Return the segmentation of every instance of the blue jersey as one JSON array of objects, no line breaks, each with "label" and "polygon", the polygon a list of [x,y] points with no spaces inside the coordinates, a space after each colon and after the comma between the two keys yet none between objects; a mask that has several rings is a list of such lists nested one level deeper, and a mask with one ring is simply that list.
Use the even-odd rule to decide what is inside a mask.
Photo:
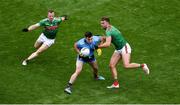
[{"label": "blue jersey", "polygon": [[94,54],[95,45],[96,47],[101,41],[100,36],[92,36],[92,42],[90,43],[87,42],[85,38],[83,38],[78,41],[77,41],[76,45],[77,43],[77,47],[80,51],[83,47],[85,47],[90,49],[90,55],[89,56],[95,55]]}]

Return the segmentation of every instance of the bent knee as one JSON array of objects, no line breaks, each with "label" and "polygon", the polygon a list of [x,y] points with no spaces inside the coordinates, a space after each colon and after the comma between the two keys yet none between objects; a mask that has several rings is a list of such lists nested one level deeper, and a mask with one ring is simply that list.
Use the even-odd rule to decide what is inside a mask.
[{"label": "bent knee", "polygon": [[39,47],[40,46],[34,45],[34,48],[38,49]]},{"label": "bent knee", "polygon": [[123,67],[125,68],[129,68],[130,67],[129,64],[124,64]]},{"label": "bent knee", "polygon": [[38,51],[34,52],[34,54],[39,55],[40,53],[41,52]]},{"label": "bent knee", "polygon": [[109,68],[115,68],[115,65],[113,64],[109,64]]},{"label": "bent knee", "polygon": [[79,73],[80,75],[80,73],[82,69],[81,68],[77,68],[75,72],[73,73],[78,75]]},{"label": "bent knee", "polygon": [[75,75],[79,75],[80,73],[80,71],[75,71],[74,73]]}]

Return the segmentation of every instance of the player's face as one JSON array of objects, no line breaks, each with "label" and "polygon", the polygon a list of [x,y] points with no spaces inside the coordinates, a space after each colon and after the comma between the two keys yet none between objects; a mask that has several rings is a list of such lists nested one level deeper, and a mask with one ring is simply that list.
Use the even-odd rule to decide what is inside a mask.
[{"label": "player's face", "polygon": [[102,28],[105,29],[107,28],[108,24],[109,23],[105,21],[101,21],[100,23]]},{"label": "player's face", "polygon": [[48,18],[51,22],[53,20],[54,16],[54,12],[50,13],[49,11],[48,13]]},{"label": "player's face", "polygon": [[91,37],[86,37],[86,41],[89,43],[91,43],[93,38]]}]

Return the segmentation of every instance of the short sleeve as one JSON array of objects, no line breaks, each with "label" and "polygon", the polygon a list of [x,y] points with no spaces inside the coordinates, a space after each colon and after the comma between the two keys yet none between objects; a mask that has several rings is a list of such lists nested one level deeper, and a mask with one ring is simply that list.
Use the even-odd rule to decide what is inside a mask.
[{"label": "short sleeve", "polygon": [[81,47],[81,43],[80,40],[76,42],[77,48],[80,48]]},{"label": "short sleeve", "polygon": [[44,19],[40,21],[39,24],[41,26],[45,26],[45,21],[47,20]]},{"label": "short sleeve", "polygon": [[58,23],[61,23],[62,21],[62,17],[57,17],[56,19]]},{"label": "short sleeve", "polygon": [[111,31],[106,31],[106,36],[111,36]]},{"label": "short sleeve", "polygon": [[100,36],[93,36],[93,38],[95,45],[98,45],[101,41],[101,40]]}]

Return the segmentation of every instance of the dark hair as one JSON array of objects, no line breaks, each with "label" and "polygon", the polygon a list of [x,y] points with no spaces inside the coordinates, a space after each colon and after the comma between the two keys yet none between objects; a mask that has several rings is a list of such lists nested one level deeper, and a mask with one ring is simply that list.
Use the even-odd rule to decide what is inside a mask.
[{"label": "dark hair", "polygon": [[85,31],[85,35],[84,33],[85,37],[91,38],[89,37],[92,37],[92,33],[88,31],[86,33]]},{"label": "dark hair", "polygon": [[53,13],[55,11],[53,10],[48,10],[48,13]]},{"label": "dark hair", "polygon": [[104,16],[104,17],[101,18],[101,21],[105,21],[110,23],[110,21],[109,17]]}]

